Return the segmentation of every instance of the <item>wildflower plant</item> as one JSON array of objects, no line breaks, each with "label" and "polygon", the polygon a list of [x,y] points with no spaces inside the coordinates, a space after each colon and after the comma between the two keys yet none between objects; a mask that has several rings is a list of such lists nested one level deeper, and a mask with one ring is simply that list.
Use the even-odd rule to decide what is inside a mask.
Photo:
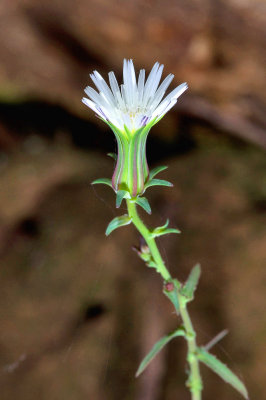
[{"label": "wildflower plant", "polygon": [[175,75],[169,74],[159,85],[164,67],[156,61],[145,83],[145,70],[141,68],[137,80],[132,60],[124,60],[123,71],[123,84],[119,86],[114,73],[109,71],[109,81],[110,87],[98,72],[94,71],[90,76],[98,91],[89,86],[84,90],[88,97],[81,100],[98,115],[112,130],[117,140],[117,154],[110,154],[116,160],[116,164],[112,179],[102,178],[95,180],[92,184],[105,184],[113,188],[116,195],[116,205],[118,209],[124,199],[127,206],[127,214],[114,218],[107,227],[106,236],[118,228],[132,223],[139,232],[144,240],[140,248],[136,249],[138,254],[148,267],[154,268],[161,276],[163,280],[163,292],[174,306],[175,311],[181,322],[177,329],[161,338],[144,358],[136,372],[136,376],[140,375],[167,343],[177,337],[181,336],[187,341],[187,352],[188,378],[186,384],[190,391],[192,400],[201,400],[203,386],[200,371],[200,363],[204,364],[237,390],[244,398],[248,400],[248,393],[243,383],[228,367],[209,352],[210,348],[216,344],[225,335],[221,333],[205,346],[198,346],[196,339],[196,333],[189,314],[187,306],[194,298],[201,271],[199,263],[192,269],[185,283],[171,276],[159,251],[156,242],[157,237],[171,233],[180,234],[178,229],[168,227],[169,220],[162,226],[150,230],[143,222],[138,213],[137,205],[142,207],[147,213],[151,214],[151,208],[147,199],[143,195],[150,186],[173,186],[169,181],[157,179],[157,175],[168,167],[164,166],[157,167],[149,171],[146,156],[146,142],[149,131],[176,103],[178,98],[188,87],[186,83],[182,83],[164,98],[165,94]]}]

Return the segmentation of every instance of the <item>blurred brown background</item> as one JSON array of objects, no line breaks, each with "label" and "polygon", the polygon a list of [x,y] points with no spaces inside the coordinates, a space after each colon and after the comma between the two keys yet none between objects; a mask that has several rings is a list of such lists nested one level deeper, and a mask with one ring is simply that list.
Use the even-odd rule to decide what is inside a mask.
[{"label": "blurred brown background", "polygon": [[[90,187],[92,179],[112,176],[113,162],[105,154],[115,150],[115,142],[111,132],[81,102],[84,87],[90,83],[89,74],[94,68],[104,74],[111,70],[121,77],[123,57],[133,58],[136,68],[150,69],[155,61],[165,64],[165,74],[175,73],[174,85],[187,81],[190,88],[180,99],[176,106],[153,130],[149,137],[148,156],[151,165],[167,164],[170,168],[161,176],[175,183],[174,189],[152,189],[147,193],[153,210],[152,216],[144,219],[151,225],[161,225],[169,217],[172,225],[182,229],[182,235],[164,237],[159,243],[172,274],[184,280],[196,261],[202,264],[202,275],[195,301],[190,307],[201,345],[226,327],[230,334],[212,350],[241,377],[248,387],[251,399],[262,399],[265,385],[266,363],[265,341],[266,331],[265,307],[266,261],[266,113],[265,49],[266,45],[266,5],[264,0],[76,0],[46,0],[42,2],[31,0],[1,0],[0,7],[0,260],[1,265],[0,340],[0,383],[2,400],[55,400],[59,399],[130,400],[186,400],[190,398],[185,386],[185,343],[176,338],[137,381],[134,374],[141,359],[159,337],[176,327],[176,316],[162,293],[161,281],[154,272],[144,267],[130,247],[138,244],[138,236],[131,226],[115,231],[108,239],[104,235],[106,225],[116,215],[113,192],[107,187]],[[241,397],[203,366],[204,387],[203,400],[233,400]]]}]

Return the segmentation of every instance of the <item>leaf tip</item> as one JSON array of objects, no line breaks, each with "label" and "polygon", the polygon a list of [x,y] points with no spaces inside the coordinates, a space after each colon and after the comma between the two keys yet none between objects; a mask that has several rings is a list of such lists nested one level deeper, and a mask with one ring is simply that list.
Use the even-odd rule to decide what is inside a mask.
[{"label": "leaf tip", "polygon": [[196,269],[194,270],[197,270],[200,274],[201,272],[201,264],[199,263],[197,263],[194,268]]},{"label": "leaf tip", "polygon": [[[138,378],[140,376],[141,372],[140,370],[139,372],[139,368],[135,374],[135,378]],[[249,400],[249,399],[248,398],[248,400]]]}]

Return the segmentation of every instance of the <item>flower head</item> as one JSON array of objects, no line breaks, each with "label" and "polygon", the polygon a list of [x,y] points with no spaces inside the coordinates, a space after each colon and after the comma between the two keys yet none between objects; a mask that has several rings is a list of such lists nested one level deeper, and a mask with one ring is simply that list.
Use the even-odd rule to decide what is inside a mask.
[{"label": "flower head", "polygon": [[177,99],[188,87],[186,83],[181,84],[170,93],[163,99],[167,89],[174,77],[173,73],[168,75],[159,86],[164,66],[156,62],[153,67],[145,83],[145,70],[141,68],[137,81],[134,66],[132,60],[124,60],[123,71],[123,84],[119,88],[114,72],[109,72],[109,78],[110,88],[99,73],[95,71],[90,76],[99,92],[89,86],[84,90],[89,99],[84,97],[82,101],[93,110],[106,122],[111,124],[122,132],[126,131],[132,134],[136,131],[151,123],[153,125],[159,121],[174,105],[177,101]]},{"label": "flower head", "polygon": [[145,69],[140,70],[137,81],[136,77],[133,62],[132,60],[124,60],[123,75],[123,83],[120,88],[113,72],[109,72],[109,78],[110,88],[100,74],[96,71],[90,75],[92,80],[99,92],[88,86],[85,91],[89,98],[83,98],[82,101],[95,112],[104,121],[112,128],[117,140],[117,160],[112,179],[112,186],[116,193],[119,199],[126,194],[129,198],[134,199],[143,194],[149,181],[149,170],[146,157],[146,142],[149,131],[153,125],[159,121],[173,106],[177,102],[177,98],[187,89],[187,84],[183,83],[175,89],[163,99],[164,95],[174,76],[173,74],[169,74],[159,86],[159,83],[162,75],[163,65],[155,63],[145,83]]}]

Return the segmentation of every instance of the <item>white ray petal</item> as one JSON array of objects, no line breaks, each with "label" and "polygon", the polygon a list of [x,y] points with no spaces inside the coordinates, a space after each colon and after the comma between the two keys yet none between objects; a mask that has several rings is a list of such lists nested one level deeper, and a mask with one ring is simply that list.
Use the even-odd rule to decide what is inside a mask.
[{"label": "white ray petal", "polygon": [[145,83],[145,69],[140,70],[137,83],[133,61],[124,59],[123,67],[123,82],[120,88],[113,72],[108,73],[110,86],[106,82],[100,74],[95,70],[90,76],[99,92],[88,86],[85,91],[89,98],[83,98],[82,101],[98,115],[107,121],[111,122],[120,129],[123,130],[125,125],[132,133],[136,130],[146,125],[154,118],[156,123],[162,116],[172,108],[177,101],[177,98],[188,88],[186,83],[181,84],[171,92],[163,99],[167,89],[174,77],[174,74],[169,74],[159,86],[164,66],[156,62],[153,67]]},{"label": "white ray petal", "polygon": [[92,73],[90,76],[98,90],[104,94],[108,102],[113,105],[115,104],[114,97],[110,89],[105,81],[101,75],[96,71],[95,70],[93,75]]},{"label": "white ray petal", "polygon": [[102,109],[98,107],[90,100],[84,97],[83,99],[82,97],[82,102],[90,108],[97,114],[102,118],[107,121],[108,121],[108,116],[106,115],[105,114]]},{"label": "white ray petal", "polygon": [[166,101],[167,101],[173,98],[177,98],[176,99],[186,90],[187,90],[188,86],[187,83],[183,83],[180,85],[167,95],[165,99],[163,100]]},{"label": "white ray petal", "polygon": [[139,73],[138,84],[138,100],[139,104],[142,104],[143,94],[144,88],[145,74],[145,70],[143,69],[141,69]]},{"label": "white ray petal", "polygon": [[152,100],[152,108],[154,109],[159,104],[163,97],[167,89],[174,77],[174,75],[173,74],[169,74],[164,80],[159,87],[154,95],[154,97]]},{"label": "white ray petal", "polygon": [[150,95],[150,91],[152,87],[153,82],[155,78],[160,64],[157,62],[156,62],[153,67],[149,75],[144,88],[143,103],[143,105],[147,105],[146,104]]},{"label": "white ray petal", "polygon": [[114,72],[109,72],[109,80],[112,91],[115,98],[118,104],[121,105],[122,101],[122,99],[119,87],[115,76]]}]

